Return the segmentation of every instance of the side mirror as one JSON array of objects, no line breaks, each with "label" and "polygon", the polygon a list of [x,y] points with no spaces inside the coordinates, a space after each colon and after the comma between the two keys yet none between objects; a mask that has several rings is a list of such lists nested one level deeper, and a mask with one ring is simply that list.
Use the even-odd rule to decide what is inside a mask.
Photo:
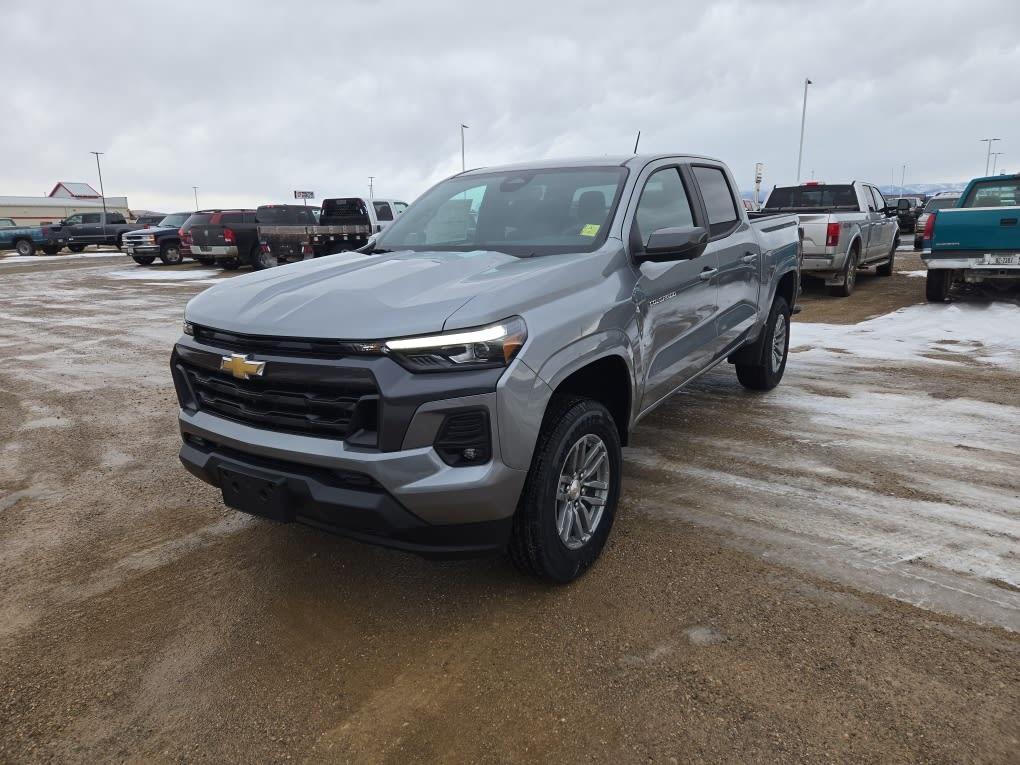
[{"label": "side mirror", "polygon": [[697,258],[706,250],[709,237],[708,232],[704,227],[686,226],[659,229],[651,233],[642,251],[637,255],[638,259],[656,262],[662,262],[678,260],[688,260]]}]

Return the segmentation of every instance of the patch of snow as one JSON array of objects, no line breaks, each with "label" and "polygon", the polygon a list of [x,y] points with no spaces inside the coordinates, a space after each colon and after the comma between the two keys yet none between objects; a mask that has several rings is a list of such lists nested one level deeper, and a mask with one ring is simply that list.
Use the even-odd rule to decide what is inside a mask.
[{"label": "patch of snow", "polygon": [[915,270],[913,271],[902,271],[897,273],[903,276],[917,278],[927,278],[927,270]]},{"label": "patch of snow", "polygon": [[117,271],[106,274],[109,278],[119,280],[138,280],[147,281],[151,280],[170,281],[183,280],[192,281],[209,279],[223,273],[217,270],[205,269],[180,270],[144,269]]},{"label": "patch of snow", "polygon": [[73,253],[61,255],[44,255],[22,256],[18,255],[0,256],[0,265],[4,265],[22,263],[36,263],[54,261],[74,260],[88,258],[108,258],[113,256],[128,257],[123,253],[114,249],[113,251],[104,251],[77,253]]}]

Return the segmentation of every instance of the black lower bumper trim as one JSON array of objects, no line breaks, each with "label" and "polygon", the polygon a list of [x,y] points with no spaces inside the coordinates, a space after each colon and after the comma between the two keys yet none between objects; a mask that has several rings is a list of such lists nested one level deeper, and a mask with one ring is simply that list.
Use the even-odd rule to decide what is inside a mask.
[{"label": "black lower bumper trim", "polygon": [[433,557],[471,557],[503,550],[508,539],[513,518],[465,524],[437,525],[427,523],[404,507],[398,500],[367,476],[246,455],[211,445],[207,447],[185,442],[179,454],[182,463],[192,474],[221,490],[228,505],[245,512],[283,522],[294,522],[370,543]]}]

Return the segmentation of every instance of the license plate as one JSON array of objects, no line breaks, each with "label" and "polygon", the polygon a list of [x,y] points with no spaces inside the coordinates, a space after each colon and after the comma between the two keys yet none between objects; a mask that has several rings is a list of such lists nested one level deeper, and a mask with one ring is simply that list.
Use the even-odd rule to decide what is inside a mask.
[{"label": "license plate", "polygon": [[265,476],[221,465],[219,469],[223,499],[228,506],[244,512],[282,522],[290,522],[291,516],[285,479]]},{"label": "license plate", "polygon": [[211,247],[210,247],[199,245],[195,246],[193,246],[193,249],[197,249],[200,252],[207,252],[211,251]]},{"label": "license plate", "polygon": [[1015,255],[993,255],[988,258],[989,265],[1002,266],[1007,266],[1020,265],[1020,255],[1013,254]]}]

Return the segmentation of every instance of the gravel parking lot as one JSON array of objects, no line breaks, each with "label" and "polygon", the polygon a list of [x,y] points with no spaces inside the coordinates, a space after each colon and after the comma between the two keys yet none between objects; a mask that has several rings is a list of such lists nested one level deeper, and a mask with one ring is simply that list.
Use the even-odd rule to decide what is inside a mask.
[{"label": "gravel parking lot", "polygon": [[188,297],[232,275],[194,265],[141,268],[117,254],[0,259],[0,641],[0,760],[250,760],[498,762],[516,760],[626,762],[827,760],[1016,762],[1020,742],[1020,359],[1020,307],[1015,299],[964,295],[947,306],[925,305],[917,255],[903,249],[892,278],[862,276],[853,297],[839,300],[809,286],[794,328],[787,377],[776,391],[758,396],[741,389],[727,364],[701,379],[644,421],[627,451],[624,496],[609,547],[593,570],[569,588],[550,588],[522,578],[501,558],[437,563],[292,526],[275,526],[226,509],[216,491],[188,475],[177,461],[176,404],[167,364]]}]

